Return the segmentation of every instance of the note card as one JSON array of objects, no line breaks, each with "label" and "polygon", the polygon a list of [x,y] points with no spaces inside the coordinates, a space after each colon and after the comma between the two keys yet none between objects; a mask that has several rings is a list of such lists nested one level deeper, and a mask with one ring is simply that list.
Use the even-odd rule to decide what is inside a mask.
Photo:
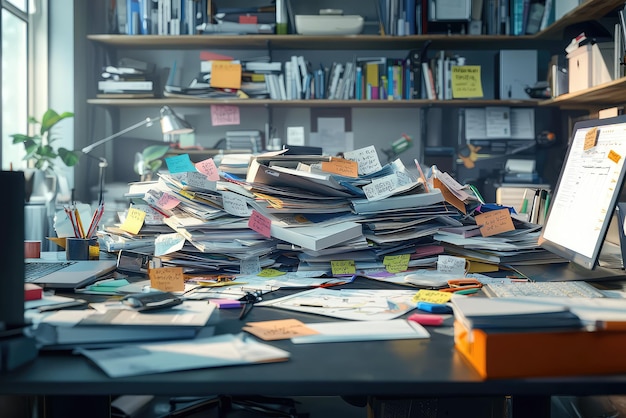
[{"label": "note card", "polygon": [[358,175],[368,175],[380,171],[382,168],[378,155],[374,146],[372,145],[357,150],[344,152],[344,158],[358,162]]},{"label": "note card", "polygon": [[269,218],[265,217],[258,212],[253,210],[248,223],[248,227],[253,230],[266,237],[269,238],[271,237],[271,221]]},{"label": "note card", "polygon": [[182,267],[161,267],[159,268],[149,269],[148,274],[150,281],[150,288],[168,292],[180,292],[185,290],[183,271]]},{"label": "note card", "polygon": [[452,296],[452,292],[442,292],[437,290],[433,290],[421,289],[416,293],[412,299],[413,302],[425,302],[437,304],[442,304],[446,303],[450,301]]},{"label": "note card", "polygon": [[228,105],[211,105],[211,118],[212,126],[236,125],[240,125],[240,110],[238,106]]},{"label": "note card", "polygon": [[465,66],[452,66],[451,71],[451,76],[452,94],[453,98],[480,98],[484,96],[481,79],[481,66],[467,65]]},{"label": "note card", "polygon": [[223,208],[226,212],[235,216],[246,217],[251,215],[252,211],[247,204],[247,201],[245,197],[237,193],[225,191],[222,191],[222,198]]},{"label": "note card", "polygon": [[222,88],[241,89],[242,67],[240,63],[234,63],[226,61],[213,61],[211,71],[211,79],[210,83],[211,87]]},{"label": "note card", "polygon": [[209,158],[195,164],[196,169],[201,173],[205,175],[209,180],[214,181],[218,181],[220,178],[218,169],[213,159],[214,158]]},{"label": "note card", "polygon": [[163,209],[170,210],[174,208],[180,204],[180,200],[179,200],[173,196],[167,193],[163,193],[160,197],[157,202],[158,207]]},{"label": "note card", "polygon": [[289,339],[293,337],[318,334],[318,332],[308,327],[303,323],[295,319],[287,319],[283,320],[276,320],[246,323],[248,324],[241,329],[250,333],[263,340],[269,341],[285,339]]},{"label": "note card", "polygon": [[464,276],[466,268],[467,261],[464,257],[460,257],[445,255],[438,255],[437,266],[437,271],[444,273],[461,274],[459,275]]},{"label": "note card", "polygon": [[356,273],[355,264],[355,260],[331,260],[331,271],[333,275],[341,275],[354,274]]},{"label": "note card", "polygon": [[325,161],[321,163],[321,167],[322,171],[340,175],[354,178],[358,177],[358,163],[355,161],[339,158],[331,157],[331,160],[328,162]]},{"label": "note card", "polygon": [[402,272],[407,270],[410,259],[410,254],[401,254],[399,255],[389,256],[385,256],[383,260],[383,264],[384,264],[387,271],[391,273],[395,273]]},{"label": "note card", "polygon": [[373,178],[370,184],[363,186],[362,189],[365,193],[367,199],[371,201],[381,200],[394,194],[399,186],[399,182],[398,175],[394,173],[386,176]]},{"label": "note card", "polygon": [[599,131],[597,127],[593,127],[586,132],[583,146],[584,150],[588,150],[596,146],[599,134]]},{"label": "note card", "polygon": [[509,210],[507,208],[486,212],[476,216],[475,215],[475,220],[478,225],[481,225],[481,234],[484,238],[490,236],[509,231],[515,230]]},{"label": "note card", "polygon": [[138,234],[144,222],[147,213],[131,206],[128,210],[124,221],[120,227],[123,230],[133,234]]},{"label": "note card", "polygon": [[176,156],[165,158],[165,161],[169,172],[172,174],[184,172],[190,172],[197,171],[188,154],[182,154]]}]

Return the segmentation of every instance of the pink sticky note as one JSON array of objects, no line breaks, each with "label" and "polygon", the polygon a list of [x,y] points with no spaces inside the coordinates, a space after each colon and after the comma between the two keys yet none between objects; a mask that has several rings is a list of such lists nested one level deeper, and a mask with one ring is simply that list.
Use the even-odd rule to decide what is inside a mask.
[{"label": "pink sticky note", "polygon": [[213,126],[230,125],[240,125],[240,112],[238,106],[226,105],[211,105],[211,118]]},{"label": "pink sticky note", "polygon": [[172,196],[166,193],[165,193],[158,199],[157,204],[160,208],[170,210],[177,206],[180,202],[179,200]]},{"label": "pink sticky note", "polygon": [[253,230],[266,237],[269,238],[271,237],[271,220],[265,217],[258,212],[253,210],[248,223],[248,227]]},{"label": "pink sticky note", "polygon": [[197,170],[201,173],[205,175],[209,180],[214,181],[220,180],[218,169],[213,159],[211,158],[199,162],[195,164]]}]

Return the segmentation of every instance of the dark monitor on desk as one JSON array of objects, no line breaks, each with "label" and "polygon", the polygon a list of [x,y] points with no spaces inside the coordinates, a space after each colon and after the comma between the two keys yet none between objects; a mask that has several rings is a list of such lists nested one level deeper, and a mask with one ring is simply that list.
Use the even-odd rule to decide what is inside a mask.
[{"label": "dark monitor on desk", "polygon": [[575,124],[573,133],[555,190],[549,205],[549,210],[539,240],[541,246],[569,261],[569,266],[584,271],[579,279],[595,278],[594,271],[615,270],[613,275],[622,275],[624,271],[615,269],[602,269],[598,267],[599,256],[612,218],[619,200],[626,172],[626,115],[613,118],[583,121]]},{"label": "dark monitor on desk", "polygon": [[2,273],[0,277],[0,330],[20,328],[24,325],[24,248],[25,226],[24,220],[25,200],[25,184],[24,173],[20,171],[0,171],[0,190],[6,190],[7,194],[0,206],[0,234],[2,238],[0,252],[2,256]]}]

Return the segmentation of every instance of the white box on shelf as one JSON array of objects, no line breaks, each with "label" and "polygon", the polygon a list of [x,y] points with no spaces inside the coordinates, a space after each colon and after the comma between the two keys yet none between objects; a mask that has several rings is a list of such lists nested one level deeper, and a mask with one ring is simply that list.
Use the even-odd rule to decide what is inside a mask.
[{"label": "white box on shelf", "polygon": [[535,85],[537,81],[537,71],[538,55],[536,50],[502,50],[499,52],[498,63],[499,71],[498,98],[502,100],[515,99],[530,99],[525,90],[526,87],[531,87]]},{"label": "white box on shelf", "polygon": [[569,79],[569,91],[570,93],[589,88],[598,85],[609,82],[613,79],[612,74],[614,49],[612,43],[604,43],[600,44],[588,44],[581,46],[567,55]]}]

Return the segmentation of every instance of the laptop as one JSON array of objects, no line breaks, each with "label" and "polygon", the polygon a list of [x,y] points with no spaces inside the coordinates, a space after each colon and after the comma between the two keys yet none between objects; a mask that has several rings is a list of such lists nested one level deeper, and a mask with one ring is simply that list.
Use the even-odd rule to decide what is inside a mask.
[{"label": "laptop", "polygon": [[[112,271],[116,268],[117,261],[114,259],[105,259],[89,261],[67,261],[63,259],[58,259],[43,258],[39,259],[25,259],[25,282],[32,283],[48,288],[69,289],[76,289],[84,287],[95,282],[108,273]],[[51,253],[51,256],[64,258],[64,252]]]}]

